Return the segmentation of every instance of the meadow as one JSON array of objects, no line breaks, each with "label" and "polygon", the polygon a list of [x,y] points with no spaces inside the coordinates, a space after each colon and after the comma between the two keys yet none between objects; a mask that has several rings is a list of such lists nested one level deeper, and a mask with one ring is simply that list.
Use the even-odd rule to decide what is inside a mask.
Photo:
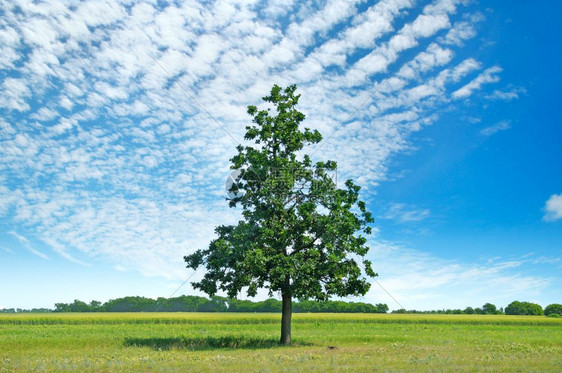
[{"label": "meadow", "polygon": [[562,372],[562,319],[539,317],[492,315],[417,315],[377,314],[293,314],[293,346],[279,347],[280,314],[218,313],[69,313],[0,315],[0,371],[93,371],[163,371],[263,372],[386,371],[503,371],[507,372],[528,371]]}]

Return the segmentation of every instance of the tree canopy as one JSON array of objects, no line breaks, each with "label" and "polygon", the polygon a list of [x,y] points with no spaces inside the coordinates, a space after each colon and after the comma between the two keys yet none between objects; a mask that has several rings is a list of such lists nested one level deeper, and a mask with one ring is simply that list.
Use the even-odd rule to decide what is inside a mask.
[{"label": "tree canopy", "polygon": [[510,315],[544,315],[544,311],[540,305],[534,303],[528,302],[514,301],[508,305],[505,309],[505,314]]},{"label": "tree canopy", "polygon": [[554,303],[556,304],[551,304],[547,306],[544,310],[544,314],[546,315],[550,315],[555,314],[562,316],[562,304],[558,304]]}]

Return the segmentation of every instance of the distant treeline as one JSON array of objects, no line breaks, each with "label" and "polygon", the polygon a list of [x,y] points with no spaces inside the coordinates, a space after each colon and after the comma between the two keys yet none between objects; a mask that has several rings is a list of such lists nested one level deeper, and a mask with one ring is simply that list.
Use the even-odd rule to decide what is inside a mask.
[{"label": "distant treeline", "polygon": [[0,313],[49,313],[54,311],[52,309],[42,308],[23,309],[19,308],[2,308],[4,309],[0,309]]},{"label": "distant treeline", "polygon": [[[131,296],[110,300],[104,303],[95,300],[88,303],[78,300],[71,303],[55,303],[55,310],[43,309],[24,310],[20,309],[4,309],[0,311],[9,313],[20,312],[281,312],[282,302],[275,299],[269,299],[257,302],[246,300],[231,299],[217,296],[209,298],[197,296],[182,296],[168,299],[164,298],[155,299],[137,296]],[[389,309],[386,304],[379,304],[373,305],[368,303],[335,301],[302,301],[293,303],[293,312],[298,313],[320,312],[331,313],[386,313]]]},{"label": "distant treeline", "polygon": [[[217,296],[209,298],[197,296],[183,296],[172,298],[159,298],[155,299],[137,296],[112,299],[105,303],[93,300],[89,304],[76,299],[73,303],[55,303],[55,309],[37,308],[27,310],[18,308],[0,309],[0,313],[16,313],[75,312],[281,312],[281,301],[274,299],[256,302],[245,300],[231,299]],[[392,313],[433,314],[481,314],[488,315],[495,314],[518,315],[544,315],[552,317],[562,317],[562,304],[551,304],[544,309],[537,303],[514,301],[505,308],[498,308],[489,302],[478,308],[467,307],[463,309],[448,309],[427,311],[409,310],[401,309],[392,311]],[[388,306],[381,303],[374,305],[368,303],[335,301],[302,301],[293,303],[293,312],[298,313],[384,313],[388,312]]]},{"label": "distant treeline", "polygon": [[544,315],[552,317],[562,317],[562,305],[558,304],[552,304],[543,309],[540,305],[529,302],[514,301],[505,308],[498,308],[489,302],[480,307],[475,308],[467,307],[464,310],[460,309],[454,309],[423,311],[401,309],[392,311],[392,313],[411,313],[434,314],[495,314],[518,315],[535,315],[537,316]]}]

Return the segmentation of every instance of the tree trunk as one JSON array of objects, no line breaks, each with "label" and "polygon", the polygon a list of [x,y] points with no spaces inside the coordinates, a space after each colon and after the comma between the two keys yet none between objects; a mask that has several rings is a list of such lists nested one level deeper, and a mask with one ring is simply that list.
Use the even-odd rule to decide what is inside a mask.
[{"label": "tree trunk", "polygon": [[281,333],[280,344],[287,345],[291,343],[291,329],[292,307],[292,299],[290,291],[282,291],[282,312],[281,329]]}]

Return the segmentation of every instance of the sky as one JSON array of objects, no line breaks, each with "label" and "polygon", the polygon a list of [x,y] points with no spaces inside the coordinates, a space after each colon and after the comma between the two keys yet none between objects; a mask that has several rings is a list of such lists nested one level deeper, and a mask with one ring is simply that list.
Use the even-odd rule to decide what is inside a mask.
[{"label": "sky", "polygon": [[416,0],[346,1],[237,0],[174,2],[127,1],[37,2],[15,0],[0,5],[0,307],[53,307],[56,302],[107,300],[130,295],[153,296],[203,295],[188,285],[205,273],[186,269],[183,256],[208,245],[218,225],[236,223],[240,212],[227,206],[225,186],[231,159],[249,121],[246,106],[260,104],[273,85],[297,84],[306,127],[320,130],[324,142],[304,149],[315,161],[331,159],[338,163],[337,183],[352,179],[362,187],[361,195],[375,218],[368,257],[378,275],[367,295],[346,300],[388,304],[391,309],[432,309],[476,307],[490,302],[501,308],[515,300],[535,302],[543,306],[562,302],[562,139],[561,106],[562,26],[558,19],[562,3],[547,0],[527,1]]}]

